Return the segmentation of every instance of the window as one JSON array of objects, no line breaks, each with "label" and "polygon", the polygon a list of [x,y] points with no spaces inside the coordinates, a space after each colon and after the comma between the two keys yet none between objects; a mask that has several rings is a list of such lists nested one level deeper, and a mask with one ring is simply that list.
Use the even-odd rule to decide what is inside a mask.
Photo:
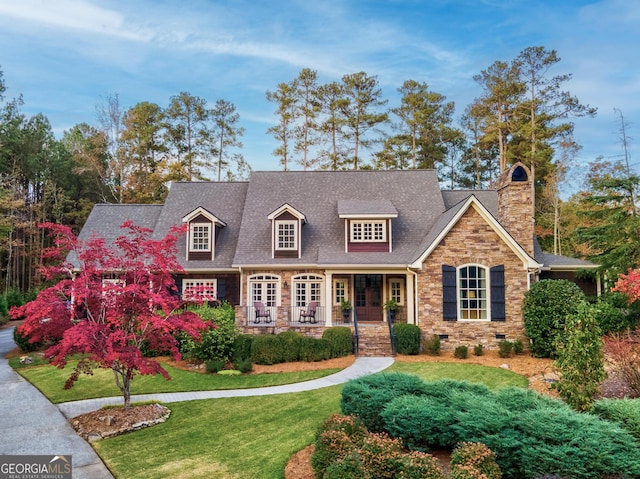
[{"label": "window", "polygon": [[253,276],[249,278],[249,282],[250,286],[249,290],[250,298],[250,305],[257,301],[262,302],[265,306],[270,307],[277,306],[277,299],[279,278],[271,275],[259,275],[257,276]]},{"label": "window", "polygon": [[504,265],[498,265],[490,268],[480,265],[463,265],[458,268],[447,265],[442,265],[443,307],[443,319],[446,321],[467,320],[471,321],[476,320],[506,321],[505,287],[505,270]]},{"label": "window", "polygon": [[460,319],[467,320],[485,320],[488,318],[487,311],[487,273],[485,267],[473,265],[461,267],[458,272],[459,282],[458,288],[459,298]]},{"label": "window", "polygon": [[340,305],[342,301],[348,300],[348,290],[347,281],[343,279],[334,280],[334,301],[333,299],[335,305]]},{"label": "window", "polygon": [[386,221],[366,221],[352,220],[350,223],[350,236],[351,242],[386,242]]},{"label": "window", "polygon": [[190,251],[199,252],[206,252],[211,251],[211,224],[201,223],[192,223],[190,226]]},{"label": "window", "polygon": [[321,305],[322,301],[322,277],[315,275],[302,275],[292,278],[295,294],[294,305],[298,307],[305,307],[310,302],[314,301]]},{"label": "window", "polygon": [[182,297],[186,300],[198,298],[208,301],[215,301],[217,298],[217,279],[184,279],[182,282]]},{"label": "window", "polygon": [[277,221],[276,224],[277,232],[276,245],[276,249],[281,250],[297,250],[297,221]]},{"label": "window", "polygon": [[398,305],[404,304],[403,283],[400,279],[393,279],[389,281],[390,289],[390,299],[395,301]]}]

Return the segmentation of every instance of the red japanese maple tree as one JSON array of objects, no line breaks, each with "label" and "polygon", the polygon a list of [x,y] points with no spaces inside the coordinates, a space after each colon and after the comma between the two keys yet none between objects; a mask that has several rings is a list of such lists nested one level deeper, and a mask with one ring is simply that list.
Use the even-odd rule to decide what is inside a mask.
[{"label": "red japanese maple tree", "polygon": [[12,317],[26,319],[18,330],[32,342],[54,342],[44,353],[54,365],[63,368],[70,355],[80,354],[81,358],[65,384],[65,388],[71,388],[81,373],[90,374],[94,368],[108,368],[113,371],[116,384],[123,394],[125,407],[130,407],[130,385],[136,374],[162,374],[166,379],[170,379],[168,374],[155,359],[144,357],[141,349],[145,344],[153,350],[167,352],[178,360],[180,356],[177,342],[173,333],[179,330],[198,338],[201,330],[208,327],[195,312],[184,311],[172,274],[183,270],[176,259],[178,237],[185,230],[176,228],[161,239],[152,239],[151,230],[126,222],[121,226],[127,232],[110,244],[98,236],[82,242],[65,226],[47,223],[41,226],[49,230],[54,246],[45,250],[42,257],[48,265],[42,269],[46,280],[58,280],[55,285],[41,291],[35,300],[11,311]]},{"label": "red japanese maple tree", "polygon": [[611,291],[617,291],[626,294],[628,298],[628,302],[631,303],[640,300],[640,269],[629,269],[627,274],[621,274]]}]

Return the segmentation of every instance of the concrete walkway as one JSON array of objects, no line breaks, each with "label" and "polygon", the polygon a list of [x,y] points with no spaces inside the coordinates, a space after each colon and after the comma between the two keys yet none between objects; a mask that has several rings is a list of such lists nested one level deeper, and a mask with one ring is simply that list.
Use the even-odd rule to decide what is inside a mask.
[{"label": "concrete walkway", "polygon": [[[202,391],[135,395],[130,398],[132,402],[156,400],[166,403],[217,398],[241,397],[293,393],[317,389],[344,383],[350,380],[382,371],[393,364],[393,358],[387,357],[358,357],[351,366],[335,374],[314,380],[285,385],[261,388],[229,390]],[[59,410],[68,418],[96,410],[105,405],[121,405],[123,401],[122,396],[116,397],[90,399],[58,404]]]},{"label": "concrete walkway", "polygon": [[[123,400],[121,396],[77,401],[54,405],[33,386],[14,371],[4,356],[15,347],[13,340],[13,328],[0,329],[0,455],[72,455],[74,479],[114,479],[109,471],[89,444],[76,434],[66,419],[98,409],[105,405],[121,405]],[[155,400],[166,403],[217,398],[240,397],[294,393],[332,386],[384,370],[393,364],[393,359],[386,357],[360,357],[348,368],[329,376],[305,382],[262,388],[134,395],[131,402]]]},{"label": "concrete walkway", "polygon": [[71,455],[73,468],[72,474],[74,479],[112,479],[113,477],[90,445],[78,436],[60,411],[38,390],[14,371],[8,364],[5,355],[15,347],[13,340],[13,328],[4,327],[0,332],[0,455]]}]

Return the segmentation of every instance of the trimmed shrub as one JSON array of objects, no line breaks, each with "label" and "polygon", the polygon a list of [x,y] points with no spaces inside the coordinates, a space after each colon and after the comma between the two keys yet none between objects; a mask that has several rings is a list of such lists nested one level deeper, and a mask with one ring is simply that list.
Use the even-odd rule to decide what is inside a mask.
[{"label": "trimmed shrub", "polygon": [[502,476],[500,469],[496,461],[496,454],[489,449],[485,444],[479,443],[463,442],[454,449],[451,456],[450,479],[500,479]]},{"label": "trimmed shrub", "polygon": [[602,418],[616,423],[628,430],[637,440],[640,440],[640,399],[626,399],[603,399],[594,402],[590,412]]},{"label": "trimmed shrub", "polygon": [[329,341],[306,336],[302,338],[301,343],[300,357],[301,361],[310,362],[322,361],[331,358],[331,347]]},{"label": "trimmed shrub", "polygon": [[252,344],[255,336],[247,334],[240,334],[235,337],[234,342],[232,355],[232,359],[234,363],[238,361],[245,360],[251,360],[251,356]]},{"label": "trimmed shrub", "polygon": [[402,440],[390,438],[386,433],[373,433],[365,436],[359,450],[364,466],[366,474],[364,477],[369,477],[379,479],[394,479],[400,471],[402,450]]},{"label": "trimmed shrub", "polygon": [[441,342],[440,338],[436,333],[429,338],[424,340],[424,347],[423,349],[426,354],[434,356],[440,355],[441,349]]},{"label": "trimmed shrub", "polygon": [[474,346],[474,355],[477,356],[482,356],[484,353],[484,349],[482,344],[476,344],[478,345]]},{"label": "trimmed shrub", "polygon": [[243,359],[239,359],[233,362],[233,366],[234,368],[242,373],[247,373],[252,371],[253,367],[253,365],[250,358],[245,358]]},{"label": "trimmed shrub", "polygon": [[462,345],[455,347],[454,353],[454,357],[460,359],[467,359],[468,355],[468,347],[463,345]]},{"label": "trimmed shrub", "polygon": [[282,342],[278,339],[276,335],[270,334],[264,334],[255,337],[252,343],[252,352],[251,357],[253,363],[263,365],[271,365],[283,362],[283,351]]},{"label": "trimmed shrub", "polygon": [[335,358],[347,356],[353,353],[353,341],[352,332],[349,327],[340,326],[338,327],[333,327],[326,329],[321,337],[329,342],[331,358]]},{"label": "trimmed shrub", "polygon": [[343,458],[329,465],[326,469],[324,475],[320,476],[324,479],[360,479],[367,477],[362,457],[356,450]]},{"label": "trimmed shrub", "polygon": [[562,401],[536,392],[530,389],[525,389],[514,387],[508,387],[499,389],[493,392],[493,396],[498,403],[508,409],[513,413],[518,413],[541,408],[557,408],[570,410],[570,407]]},{"label": "trimmed shrub", "polygon": [[226,363],[223,361],[219,359],[212,359],[214,360],[209,360],[205,362],[206,371],[210,373],[216,373],[224,369]]},{"label": "trimmed shrub", "polygon": [[520,355],[524,353],[524,346],[522,340],[517,340],[513,342],[512,341],[513,349],[513,350],[516,355]]},{"label": "trimmed shrub", "polygon": [[216,307],[210,307],[204,304],[187,308],[202,318],[202,320],[211,325],[209,329],[201,333],[200,341],[196,341],[189,355],[201,361],[205,361],[216,359],[226,362],[230,360],[233,351],[236,333],[235,316],[235,309],[228,303],[224,302]]},{"label": "trimmed shrub", "polygon": [[619,333],[629,329],[633,330],[636,326],[639,314],[640,305],[637,301],[629,305],[627,295],[619,292],[605,292],[598,297],[594,304],[597,312],[596,317],[599,325],[604,335],[612,333]]},{"label": "trimmed shrub", "polygon": [[403,455],[401,459],[402,463],[401,468],[401,474],[397,477],[404,479],[445,479],[445,475],[441,468],[436,458],[429,454],[418,451],[414,451]]},{"label": "trimmed shrub", "polygon": [[349,381],[343,387],[341,398],[341,409],[344,414],[357,416],[371,432],[380,432],[384,430],[384,424],[380,415],[387,404],[394,398],[406,395],[421,396],[426,390],[426,383],[418,376],[401,373],[381,373]]},{"label": "trimmed shrub", "polygon": [[563,336],[565,320],[568,315],[576,312],[578,305],[586,301],[586,297],[580,288],[574,283],[567,280],[542,280],[533,284],[530,290],[524,294],[523,307],[523,315],[526,334],[531,341],[531,355],[535,357],[555,357],[556,344]]},{"label": "trimmed shrub", "polygon": [[311,463],[317,477],[321,478],[325,477],[325,472],[329,467],[345,458],[359,447],[367,433],[366,429],[360,420],[352,416],[346,416],[333,414],[323,423],[316,434],[315,449],[314,453],[311,459]]},{"label": "trimmed shrub", "polygon": [[294,331],[283,331],[276,336],[280,341],[282,345],[283,355],[283,362],[296,362],[300,360],[300,354],[302,342],[304,335]]},{"label": "trimmed shrub", "polygon": [[29,337],[23,334],[17,326],[13,331],[13,338],[16,345],[24,352],[30,352],[34,351],[38,349],[42,346],[40,343],[33,343],[29,342]]},{"label": "trimmed shrub", "polygon": [[504,358],[509,358],[513,356],[514,348],[513,343],[509,341],[503,340],[504,341],[500,341],[498,345],[499,349],[498,353],[499,357]]},{"label": "trimmed shrub", "polygon": [[415,355],[419,354],[420,350],[420,336],[421,332],[419,327],[417,325],[404,323],[398,323],[393,325],[393,330],[396,340],[396,350],[398,354]]}]

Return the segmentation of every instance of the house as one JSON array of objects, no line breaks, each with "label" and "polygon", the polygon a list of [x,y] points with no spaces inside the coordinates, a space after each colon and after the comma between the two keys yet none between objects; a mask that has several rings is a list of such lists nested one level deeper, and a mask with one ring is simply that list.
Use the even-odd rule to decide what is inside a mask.
[{"label": "house", "polygon": [[[418,325],[424,337],[439,334],[445,348],[465,344],[495,348],[500,340],[525,339],[521,307],[524,294],[534,282],[544,277],[574,277],[577,270],[596,267],[585,261],[543,253],[534,236],[532,186],[529,169],[519,162],[501,176],[494,190],[442,191],[434,170],[372,171],[254,172],[248,182],[223,183],[207,182],[174,182],[163,205],[96,205],[80,234],[81,238],[95,233],[111,239],[119,234],[119,225],[126,220],[153,228],[156,237],[163,237],[174,224],[188,224],[188,233],[178,241],[179,260],[186,271],[175,278],[181,292],[199,291],[235,305],[237,326],[247,333],[274,332],[291,329],[319,337],[326,327],[348,324],[362,337],[361,347],[371,354],[388,353],[389,330],[383,305],[393,299],[399,306],[395,320]],[[339,305],[348,300],[354,309],[345,317]],[[597,293],[598,284],[583,284],[590,294]]]}]

